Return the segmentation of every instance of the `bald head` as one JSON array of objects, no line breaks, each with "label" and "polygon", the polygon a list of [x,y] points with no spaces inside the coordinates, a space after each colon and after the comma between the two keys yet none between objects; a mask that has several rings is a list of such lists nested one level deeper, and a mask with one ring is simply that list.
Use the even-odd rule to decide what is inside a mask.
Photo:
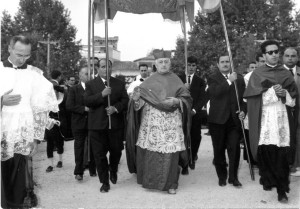
[{"label": "bald head", "polygon": [[285,50],[283,56],[283,62],[287,67],[292,68],[297,64],[298,60],[298,53],[296,49],[291,47],[290,47],[286,49]]}]

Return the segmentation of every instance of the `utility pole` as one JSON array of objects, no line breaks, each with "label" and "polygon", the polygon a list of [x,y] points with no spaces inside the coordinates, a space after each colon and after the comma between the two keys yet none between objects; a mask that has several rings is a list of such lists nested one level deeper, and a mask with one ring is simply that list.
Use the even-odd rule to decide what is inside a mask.
[{"label": "utility pole", "polygon": [[51,43],[53,45],[55,45],[59,43],[59,41],[50,41],[50,34],[48,34],[48,36],[47,41],[38,41],[38,43],[45,44],[47,44],[47,73],[49,77],[50,74],[50,47]]}]

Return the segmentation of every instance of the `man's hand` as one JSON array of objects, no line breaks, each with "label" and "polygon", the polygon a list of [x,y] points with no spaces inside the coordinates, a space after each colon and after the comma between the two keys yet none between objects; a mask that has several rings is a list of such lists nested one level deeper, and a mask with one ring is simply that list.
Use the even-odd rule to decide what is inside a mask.
[{"label": "man's hand", "polygon": [[283,87],[279,84],[277,84],[273,86],[273,88],[275,92],[278,97],[285,97],[286,95],[286,90],[281,88]]},{"label": "man's hand", "polygon": [[84,111],[88,112],[89,110],[89,108],[85,106],[84,108],[85,110]]},{"label": "man's hand", "polygon": [[234,72],[230,74],[228,78],[228,80],[231,82],[235,82],[233,81],[237,80],[237,74],[238,73]]},{"label": "man's hand", "polygon": [[191,111],[191,115],[193,116],[196,115],[196,112],[193,108]]},{"label": "man's hand", "polygon": [[178,105],[180,103],[179,99],[178,99],[174,97],[167,97],[166,100],[165,99],[162,103],[167,106],[170,107],[174,107]]},{"label": "man's hand", "polygon": [[113,106],[108,107],[106,108],[107,114],[107,115],[111,115],[117,111],[115,107]]},{"label": "man's hand", "polygon": [[35,155],[37,153],[38,149],[38,145],[37,140],[33,140],[35,141],[30,144],[31,150],[30,154],[28,155],[31,157]]},{"label": "man's hand", "polygon": [[102,97],[105,97],[111,94],[111,87],[106,87],[102,92]]},{"label": "man's hand", "polygon": [[183,84],[185,85],[187,89],[190,89],[190,84],[188,83]]},{"label": "man's hand", "polygon": [[244,120],[245,118],[245,113],[242,111],[241,111],[238,116],[240,120]]},{"label": "man's hand", "polygon": [[4,94],[2,97],[2,105],[5,106],[3,105],[8,106],[12,106],[17,105],[19,104],[21,100],[21,96],[20,94],[10,95],[9,94],[14,90],[12,89],[10,90],[5,93]]}]

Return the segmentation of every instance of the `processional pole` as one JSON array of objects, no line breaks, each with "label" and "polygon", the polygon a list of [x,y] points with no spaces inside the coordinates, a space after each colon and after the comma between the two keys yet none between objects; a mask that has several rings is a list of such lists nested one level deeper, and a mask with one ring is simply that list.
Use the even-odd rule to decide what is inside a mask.
[{"label": "processional pole", "polygon": [[[188,58],[187,53],[188,53],[187,48],[187,44],[186,27],[186,14],[185,16],[186,11],[185,4],[183,7],[183,25],[184,41],[184,47],[185,63],[185,68],[186,82],[188,82],[188,78],[187,65],[187,56]],[[190,161],[192,158],[191,146],[189,142],[189,147],[186,149],[189,149],[188,156],[189,154],[189,163],[192,161]]]},{"label": "processional pole", "polygon": [[[107,87],[110,87],[110,83],[109,66],[109,57],[108,40],[108,9],[107,0],[104,0],[105,14],[105,40],[106,56],[106,69],[107,83]],[[108,115],[109,123],[109,129],[111,129],[111,117],[112,116]],[[108,95],[108,108],[110,108],[110,95]]]},{"label": "processional pole", "polygon": [[185,16],[186,10],[184,5],[183,7],[183,25],[184,41],[184,52],[185,58],[184,56],[185,60],[185,68],[186,82],[188,82],[188,78],[187,65],[187,43],[186,28],[186,14]]},{"label": "processional pole", "polygon": [[[222,5],[221,0],[220,3],[220,11],[222,22],[223,27],[225,35],[225,37],[227,48],[228,53],[232,72],[235,72],[233,62],[232,57],[229,40],[226,26],[225,21]],[[249,164],[248,163],[251,177],[251,178],[254,182],[255,179],[253,170],[250,159],[248,145],[247,147],[246,137],[244,129],[244,125],[243,120],[240,120],[242,128],[243,137],[244,139],[244,143],[246,150],[247,155]],[[241,109],[240,108],[238,91],[236,81],[232,82],[234,83],[235,90],[237,101],[239,113],[240,113]]]},{"label": "processional pole", "polygon": [[94,29],[95,13],[95,6],[94,8],[95,3],[93,3],[92,6],[92,55],[93,61],[92,66],[93,72],[92,70],[93,76],[94,78],[95,72],[95,63],[94,65],[95,59],[95,49],[94,51],[95,44],[94,35],[95,37]]},{"label": "processional pole", "polygon": [[[91,79],[91,71],[90,64],[91,66],[90,59],[90,51],[91,43],[90,45],[91,35],[91,0],[89,0],[88,21],[88,61],[87,59],[88,65],[88,77],[90,81]],[[88,158],[88,162],[90,162],[90,138],[91,137],[87,136],[87,142]],[[92,24],[94,25],[94,21]]]},{"label": "processional pole", "polygon": [[90,70],[90,56],[91,58],[90,54],[90,50],[91,44],[90,45],[91,31],[91,0],[89,0],[88,15],[88,61],[87,59],[88,67],[88,75],[89,79],[91,79]]}]

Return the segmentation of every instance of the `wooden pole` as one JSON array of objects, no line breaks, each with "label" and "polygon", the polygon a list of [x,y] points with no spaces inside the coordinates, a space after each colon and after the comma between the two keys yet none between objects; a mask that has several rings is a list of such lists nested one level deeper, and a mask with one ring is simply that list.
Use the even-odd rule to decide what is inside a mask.
[{"label": "wooden pole", "polygon": [[[89,80],[91,80],[90,65],[91,64],[90,61],[90,46],[91,46],[90,42],[91,38],[90,39],[91,33],[91,0],[89,0],[89,4],[88,17],[88,61],[87,59],[88,67],[88,76]],[[90,153],[91,155],[90,148],[90,138],[88,134],[87,140],[87,144],[88,148],[87,146],[88,156],[88,162],[90,162]]]},{"label": "wooden pole", "polygon": [[[220,11],[222,22],[223,27],[225,35],[226,45],[227,43],[227,49],[230,61],[231,69],[232,72],[235,72],[233,63],[229,40],[226,25],[223,11],[222,4],[220,1]],[[245,132],[244,129],[244,125],[243,120],[240,120],[242,128],[243,137],[244,139],[244,143],[246,150],[247,155],[249,164],[249,167],[251,178],[254,182],[255,179],[253,170],[250,159],[249,154],[249,150],[247,145]],[[237,101],[239,113],[241,111],[239,101],[238,89],[237,88],[236,81],[232,82],[234,83],[235,90]]]},{"label": "wooden pole", "polygon": [[88,75],[89,79],[91,79],[90,68],[90,64],[91,64],[90,60],[91,54],[90,56],[90,51],[91,43],[90,45],[91,33],[91,0],[89,0],[88,16],[88,61],[87,59],[88,67]]},{"label": "wooden pole", "polygon": [[92,67],[93,71],[92,69],[93,76],[94,78],[95,72],[95,63],[94,65],[95,58],[94,60],[95,56],[95,52],[94,48],[95,46],[93,45],[95,45],[94,41],[95,43],[94,37],[95,33],[94,32],[94,28],[95,12],[95,8],[93,3],[92,8],[92,54],[93,60]]},{"label": "wooden pole", "polygon": [[183,25],[184,41],[184,47],[185,63],[185,68],[186,82],[188,82],[188,74],[187,59],[188,55],[186,54],[188,54],[187,47],[187,43],[186,28],[186,14],[185,16],[186,10],[184,5],[183,7]]},{"label": "wooden pole", "polygon": [[47,41],[47,66],[48,76],[50,76],[50,34],[48,34]]},{"label": "wooden pole", "polygon": [[[105,12],[105,40],[106,56],[106,70],[107,82],[107,86],[110,87],[110,82],[109,65],[109,57],[108,40],[108,7],[107,0],[104,0]],[[112,116],[108,115],[109,123],[109,129],[111,129],[111,117]],[[108,108],[110,108],[110,95],[108,95]],[[111,65],[110,67],[112,67]]]}]

